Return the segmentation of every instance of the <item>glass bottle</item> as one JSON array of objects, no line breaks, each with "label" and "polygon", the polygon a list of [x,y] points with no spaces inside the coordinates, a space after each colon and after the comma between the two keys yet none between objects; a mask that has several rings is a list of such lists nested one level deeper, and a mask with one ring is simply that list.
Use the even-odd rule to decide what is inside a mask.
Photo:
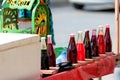
[{"label": "glass bottle", "polygon": [[106,48],[106,52],[111,52],[112,50],[112,42],[110,34],[110,25],[108,24],[107,23],[106,27],[104,39],[105,39]]},{"label": "glass bottle", "polygon": [[56,65],[56,58],[55,53],[52,42],[52,35],[47,35],[47,52],[49,56],[49,66],[51,67],[55,67]]},{"label": "glass bottle", "polygon": [[85,59],[85,50],[83,40],[83,36],[82,31],[78,31],[77,44],[76,42],[77,50],[77,55],[78,53],[77,57],[78,61],[84,61]]},{"label": "glass bottle", "polygon": [[49,58],[47,52],[47,48],[46,44],[45,37],[41,37],[41,69],[43,69],[48,70],[49,68]]},{"label": "glass bottle", "polygon": [[91,44],[89,36],[89,30],[85,30],[84,42],[85,52],[85,57],[91,59],[92,57]]},{"label": "glass bottle", "polygon": [[92,52],[92,56],[96,57],[99,56],[98,51],[98,46],[96,34],[96,29],[93,29],[92,31],[91,44]]},{"label": "glass bottle", "polygon": [[104,28],[103,30],[104,26],[102,25],[99,26],[98,36],[98,40],[97,38],[99,48],[98,49],[99,54],[105,54],[105,47],[104,34]]},{"label": "glass bottle", "polygon": [[75,63],[77,63],[77,50],[75,40],[75,35],[74,34],[70,34],[70,38],[67,50],[67,58],[68,62]]}]

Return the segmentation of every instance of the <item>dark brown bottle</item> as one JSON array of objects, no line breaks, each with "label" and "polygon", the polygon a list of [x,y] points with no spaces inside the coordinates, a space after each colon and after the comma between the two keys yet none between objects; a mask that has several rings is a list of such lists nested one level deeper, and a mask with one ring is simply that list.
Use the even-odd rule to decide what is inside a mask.
[{"label": "dark brown bottle", "polygon": [[75,35],[74,34],[70,34],[70,38],[67,51],[67,58],[68,62],[75,63],[77,63],[77,50],[75,40]]},{"label": "dark brown bottle", "polygon": [[112,50],[112,42],[110,34],[110,25],[107,24],[106,27],[104,39],[105,39],[106,48],[106,52],[111,52]]},{"label": "dark brown bottle", "polygon": [[46,44],[45,37],[41,37],[41,69],[48,70],[49,68],[49,58],[47,52],[47,48]]},{"label": "dark brown bottle", "polygon": [[47,52],[49,56],[49,66],[51,67],[55,67],[56,65],[56,58],[55,53],[52,42],[52,35],[47,35]]},{"label": "dark brown bottle", "polygon": [[93,58],[92,57],[91,44],[89,36],[89,30],[85,30],[84,42],[85,52],[85,57],[91,59],[89,58]]},{"label": "dark brown bottle", "polygon": [[91,44],[92,52],[92,56],[95,57],[99,56],[98,51],[98,46],[96,34],[96,29],[93,29],[92,31]]}]

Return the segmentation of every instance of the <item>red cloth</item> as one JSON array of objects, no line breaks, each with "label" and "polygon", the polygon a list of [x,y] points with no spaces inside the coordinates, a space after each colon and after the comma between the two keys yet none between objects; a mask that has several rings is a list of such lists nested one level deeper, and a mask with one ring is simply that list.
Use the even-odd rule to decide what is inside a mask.
[{"label": "red cloth", "polygon": [[82,80],[83,80],[81,76],[78,71],[78,69],[74,69],[72,70],[71,70],[59,73],[46,78],[41,79],[44,80],[79,80],[77,79]]},{"label": "red cloth", "polygon": [[113,73],[115,65],[115,57],[113,56],[108,56],[99,60],[97,60],[89,64],[87,64],[83,66],[78,67],[72,70],[66,71],[59,73],[53,75],[42,79],[40,80],[90,80],[88,79],[102,76]]}]

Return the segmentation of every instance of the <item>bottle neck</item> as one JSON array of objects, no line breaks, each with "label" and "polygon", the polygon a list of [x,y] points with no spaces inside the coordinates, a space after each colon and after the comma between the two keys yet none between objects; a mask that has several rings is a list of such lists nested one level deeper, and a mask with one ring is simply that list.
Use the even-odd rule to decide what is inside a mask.
[{"label": "bottle neck", "polygon": [[77,43],[83,43],[83,37],[82,32],[78,32],[78,36]]},{"label": "bottle neck", "polygon": [[70,38],[69,45],[68,44],[69,48],[71,45],[71,47],[76,46],[75,39],[75,35],[74,34],[70,34]]},{"label": "bottle neck", "polygon": [[74,36],[70,36],[70,42],[74,42],[75,40]]},{"label": "bottle neck", "polygon": [[41,37],[41,50],[46,50],[47,48],[46,44],[45,37]]},{"label": "bottle neck", "polygon": [[47,44],[52,44],[52,35],[48,35],[47,38]]},{"label": "bottle neck", "polygon": [[105,35],[110,35],[110,28],[107,27],[105,33]]},{"label": "bottle neck", "polygon": [[70,40],[74,40],[75,38],[75,36],[72,32],[70,35]]},{"label": "bottle neck", "polygon": [[92,36],[96,36],[96,30],[94,28],[92,31]]},{"label": "bottle neck", "polygon": [[98,35],[104,35],[103,27],[99,27],[99,30]]},{"label": "bottle neck", "polygon": [[95,42],[97,40],[96,35],[96,30],[94,29],[93,28],[92,33],[91,42]]},{"label": "bottle neck", "polygon": [[85,34],[85,39],[88,43],[90,40],[89,35],[89,31],[86,31]]}]

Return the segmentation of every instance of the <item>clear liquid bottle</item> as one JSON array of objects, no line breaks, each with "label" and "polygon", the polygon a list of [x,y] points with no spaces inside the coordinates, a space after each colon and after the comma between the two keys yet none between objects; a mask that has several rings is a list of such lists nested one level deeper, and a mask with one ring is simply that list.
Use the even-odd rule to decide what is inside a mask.
[{"label": "clear liquid bottle", "polygon": [[92,52],[92,56],[95,57],[99,56],[98,51],[98,46],[96,33],[96,29],[93,29],[92,31],[91,44]]},{"label": "clear liquid bottle", "polygon": [[106,52],[111,52],[112,50],[112,42],[110,32],[110,25],[108,24],[107,23],[106,27],[104,39],[105,39],[106,48]]},{"label": "clear liquid bottle", "polygon": [[76,42],[77,50],[77,55],[78,53],[77,57],[78,61],[84,61],[85,59],[85,50],[83,40],[83,33],[82,35],[83,32],[82,31],[78,31],[77,44]]},{"label": "clear liquid bottle", "polygon": [[105,48],[106,44],[105,46],[104,35],[104,27],[105,26],[101,25],[99,27],[98,36],[98,40],[97,38],[99,48],[98,49],[99,54],[105,54]]},{"label": "clear liquid bottle", "polygon": [[41,69],[48,70],[49,68],[49,58],[47,52],[47,48],[46,44],[45,37],[41,37]]},{"label": "clear liquid bottle", "polygon": [[70,34],[70,38],[67,50],[67,58],[68,62],[75,63],[77,63],[77,50],[75,40],[75,35],[74,34]]},{"label": "clear liquid bottle", "polygon": [[89,59],[93,58],[92,57],[91,44],[90,38],[89,35],[89,30],[85,30],[84,42],[85,52],[85,57]]},{"label": "clear liquid bottle", "polygon": [[55,67],[56,65],[56,58],[55,53],[52,42],[52,35],[47,35],[47,52],[49,56],[49,66],[51,67]]}]

